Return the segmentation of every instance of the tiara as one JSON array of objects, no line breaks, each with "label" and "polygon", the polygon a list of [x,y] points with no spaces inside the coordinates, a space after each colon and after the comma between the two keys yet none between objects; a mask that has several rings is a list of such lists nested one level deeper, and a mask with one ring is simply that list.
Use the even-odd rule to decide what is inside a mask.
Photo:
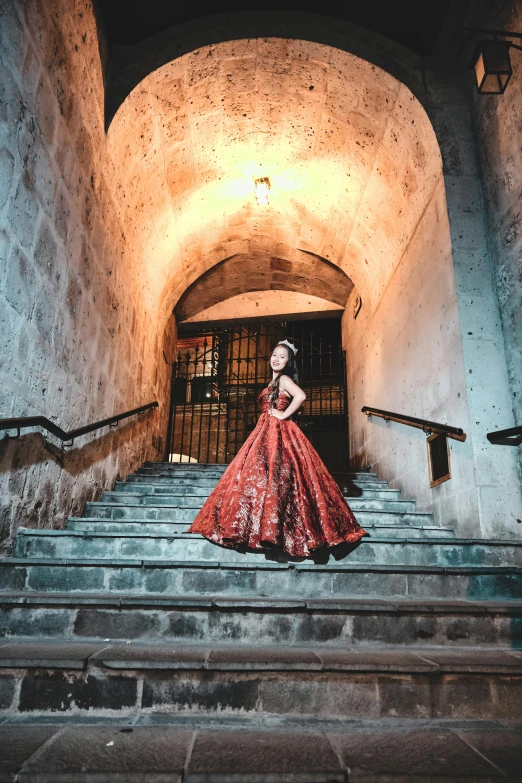
[{"label": "tiara", "polygon": [[288,340],[284,339],[279,342],[280,345],[284,345],[288,347],[293,351],[294,355],[297,353],[298,349],[291,343]]}]

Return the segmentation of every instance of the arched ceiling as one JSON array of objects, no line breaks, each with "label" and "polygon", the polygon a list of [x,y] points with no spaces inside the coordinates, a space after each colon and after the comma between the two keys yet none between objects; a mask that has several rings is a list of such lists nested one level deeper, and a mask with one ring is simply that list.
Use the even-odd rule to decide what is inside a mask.
[{"label": "arched ceiling", "polygon": [[[307,262],[299,274],[312,282],[318,273],[317,255],[341,269],[355,284],[367,306],[375,307],[441,177],[441,161],[435,135],[423,108],[407,87],[390,74],[347,52],[306,41],[273,38],[232,41],[204,47],[170,62],[147,76],[131,93],[117,112],[108,133],[114,191],[131,241],[139,251],[138,273],[150,306],[169,313],[187,288],[216,264],[232,256],[240,257],[247,273],[260,265],[269,270],[272,258],[293,259],[298,250]],[[267,175],[271,181],[270,205],[257,206],[254,196],[254,178]]]},{"label": "arched ceiling", "polygon": [[[267,259],[265,253],[248,255],[238,254],[215,265],[195,281],[182,295],[175,308],[177,321],[184,321],[222,301],[252,291],[288,291],[315,296],[343,307],[353,286],[349,278],[336,266],[317,256],[310,258],[310,254],[288,248],[284,258],[273,256]],[[310,277],[310,269],[313,262],[314,275]]]}]

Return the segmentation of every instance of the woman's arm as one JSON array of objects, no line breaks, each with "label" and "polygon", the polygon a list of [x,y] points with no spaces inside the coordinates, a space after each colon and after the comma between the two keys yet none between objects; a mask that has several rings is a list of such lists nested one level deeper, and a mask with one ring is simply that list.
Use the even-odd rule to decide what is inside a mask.
[{"label": "woman's arm", "polygon": [[306,398],[306,394],[289,376],[283,375],[280,378],[279,384],[280,390],[288,392],[293,398],[291,402],[285,411],[278,411],[272,408],[270,414],[281,420],[285,420],[298,410]]}]

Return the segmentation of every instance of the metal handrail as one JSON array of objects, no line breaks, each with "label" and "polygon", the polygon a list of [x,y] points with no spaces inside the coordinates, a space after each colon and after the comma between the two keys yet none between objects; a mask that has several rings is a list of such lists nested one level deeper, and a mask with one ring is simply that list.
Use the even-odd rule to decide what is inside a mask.
[{"label": "metal handrail", "polygon": [[487,438],[493,445],[500,445],[517,446],[522,443],[522,426],[517,426],[503,430],[487,433]]},{"label": "metal handrail", "polygon": [[364,405],[360,410],[368,416],[374,415],[382,418],[386,421],[392,421],[423,430],[427,434],[443,434],[450,438],[460,441],[466,441],[466,435],[461,428],[453,427],[452,426],[387,411],[369,407]]},{"label": "metal handrail", "polygon": [[17,418],[4,418],[0,419],[0,431],[4,430],[17,430],[17,436],[4,436],[18,438],[20,435],[20,430],[25,428],[34,427],[41,427],[45,429],[63,442],[68,442],[71,446],[75,438],[89,433],[106,426],[111,426],[116,424],[120,421],[134,415],[140,415],[150,409],[157,408],[160,404],[156,401],[135,408],[131,410],[67,432],[44,416],[32,416]]}]

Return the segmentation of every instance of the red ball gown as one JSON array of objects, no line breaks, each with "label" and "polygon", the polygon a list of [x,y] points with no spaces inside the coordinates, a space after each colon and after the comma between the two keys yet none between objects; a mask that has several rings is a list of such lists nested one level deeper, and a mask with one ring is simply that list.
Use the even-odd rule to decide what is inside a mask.
[{"label": "red ball gown", "polygon": [[[199,512],[188,532],[201,534],[217,544],[231,548],[265,549],[275,547],[290,556],[306,556],[317,550],[328,548],[346,542],[355,542],[368,533],[359,526],[340,489],[309,440],[291,419],[280,420],[270,415],[269,386],[259,396],[262,413],[255,428],[248,437]],[[285,411],[292,398],[281,390],[274,406],[278,411]]]}]

